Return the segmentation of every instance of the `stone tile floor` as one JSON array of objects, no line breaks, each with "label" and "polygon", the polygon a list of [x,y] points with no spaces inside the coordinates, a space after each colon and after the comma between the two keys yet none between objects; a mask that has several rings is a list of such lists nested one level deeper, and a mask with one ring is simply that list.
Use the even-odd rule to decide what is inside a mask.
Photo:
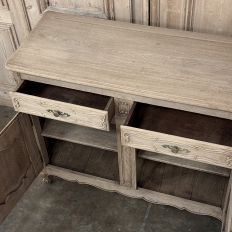
[{"label": "stone tile floor", "polygon": [[75,231],[82,232],[115,232],[119,231],[128,232],[220,232],[221,223],[219,220],[206,216],[195,215],[183,210],[179,210],[172,207],[152,204],[139,199],[134,199],[115,193],[106,192],[87,185],[81,185],[77,183],[69,182],[55,177],[52,184],[44,184],[39,176],[31,186],[20,201],[0,227],[0,232],[71,232]]}]

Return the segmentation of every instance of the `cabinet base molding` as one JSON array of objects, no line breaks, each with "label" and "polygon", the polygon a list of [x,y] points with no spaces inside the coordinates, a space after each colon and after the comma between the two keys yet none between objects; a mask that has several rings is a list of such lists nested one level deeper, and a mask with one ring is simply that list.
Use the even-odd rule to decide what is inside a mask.
[{"label": "cabinet base molding", "polygon": [[136,190],[123,186],[120,186],[118,182],[101,178],[78,172],[51,165],[45,167],[47,175],[51,175],[59,177],[68,181],[77,182],[80,184],[87,184],[106,191],[112,192],[116,192],[125,196],[135,198],[142,199],[151,203],[157,204],[168,205],[175,207],[181,210],[186,210],[192,213],[202,215],[206,215],[214,217],[222,221],[222,209],[218,207],[212,206],[205,204],[189,200],[184,199],[177,197],[140,188]]}]

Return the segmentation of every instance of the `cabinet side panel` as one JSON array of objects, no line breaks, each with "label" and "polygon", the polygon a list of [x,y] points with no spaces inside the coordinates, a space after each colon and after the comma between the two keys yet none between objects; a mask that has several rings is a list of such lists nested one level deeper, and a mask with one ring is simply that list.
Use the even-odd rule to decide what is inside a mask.
[{"label": "cabinet side panel", "polygon": [[[29,138],[25,134],[32,130],[28,124],[21,125],[20,120],[28,118],[28,115],[18,114],[2,131],[0,134],[0,201],[0,225],[13,208],[18,201],[23,195],[38,174],[43,168],[41,161],[36,163],[39,158],[39,154],[35,153],[38,150],[37,147],[33,146],[33,141],[34,137],[31,133],[30,137],[30,141],[25,141]],[[31,151],[32,148],[34,151],[34,157]]]}]

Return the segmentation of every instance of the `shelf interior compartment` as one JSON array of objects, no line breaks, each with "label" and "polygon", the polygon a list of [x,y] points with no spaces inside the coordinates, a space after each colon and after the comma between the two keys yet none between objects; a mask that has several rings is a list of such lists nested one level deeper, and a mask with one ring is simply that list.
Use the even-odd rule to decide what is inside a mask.
[{"label": "shelf interior compartment", "polygon": [[110,99],[110,97],[97,94],[90,93],[66,88],[47,84],[39,83],[31,81],[24,81],[22,85],[20,87],[17,92],[39,97],[58,101],[88,107],[101,110],[105,110],[106,106]]},{"label": "shelf interior compartment", "polygon": [[153,152],[141,150],[139,150],[138,153],[138,157],[150,160],[164,163],[187,168],[191,169],[205,172],[223,176],[228,177],[230,176],[231,170],[223,167],[212,165],[195,161],[184,159],[178,157],[170,156]]},{"label": "shelf interior compartment", "polygon": [[53,165],[75,171],[95,176],[115,181],[119,182],[118,156],[116,152],[109,151],[97,148],[87,146],[79,144],[68,142],[60,140],[56,140],[54,146],[49,155],[50,157],[50,164]]},{"label": "shelf interior compartment", "polygon": [[199,202],[219,207],[222,207],[224,202],[226,192],[229,179],[229,177],[221,176],[199,171],[185,168],[163,163],[140,158],[137,158],[137,175],[138,187],[163,193]]},{"label": "shelf interior compartment", "polygon": [[133,115],[129,121],[127,126],[129,126],[146,130],[153,131],[176,136],[193,139],[206,142],[228,146],[232,146],[232,120],[229,120],[195,113],[156,106],[141,103],[137,103]]},{"label": "shelf interior compartment", "polygon": [[46,119],[44,125],[43,124],[42,136],[47,137],[53,138],[70,142],[77,143],[85,145],[99,148],[111,151],[117,152],[117,147],[116,126],[114,125],[110,125],[110,131],[104,131],[91,128],[68,123],[49,119]]}]

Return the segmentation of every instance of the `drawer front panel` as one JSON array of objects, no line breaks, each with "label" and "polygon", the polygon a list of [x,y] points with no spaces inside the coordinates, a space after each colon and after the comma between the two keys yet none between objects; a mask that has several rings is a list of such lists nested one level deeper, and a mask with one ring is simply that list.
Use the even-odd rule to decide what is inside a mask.
[{"label": "drawer front panel", "polygon": [[228,168],[232,169],[232,148],[230,147],[194,140],[166,134],[134,128],[126,126],[121,126],[121,139],[122,145],[163,154],[177,157],[201,162],[211,164]]},{"label": "drawer front panel", "polygon": [[10,92],[15,110],[21,112],[43,117],[49,118],[62,121],[94,128],[109,131],[109,127],[108,112],[106,111],[76,105],[52,100],[33,96],[15,92]]}]

